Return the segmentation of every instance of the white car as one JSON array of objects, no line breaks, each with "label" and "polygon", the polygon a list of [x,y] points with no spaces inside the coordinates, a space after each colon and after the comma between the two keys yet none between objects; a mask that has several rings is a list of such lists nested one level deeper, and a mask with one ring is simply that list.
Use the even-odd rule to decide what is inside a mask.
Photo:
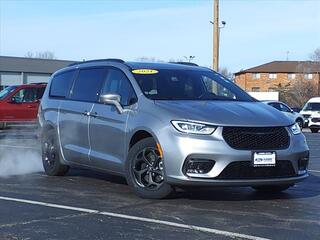
[{"label": "white car", "polygon": [[299,113],[293,111],[289,106],[282,102],[278,101],[262,101],[265,103],[275,108],[283,113],[288,117],[298,123],[301,129],[303,128],[305,124],[304,123],[305,121],[303,116]]},{"label": "white car", "polygon": [[309,126],[309,123],[311,115],[320,111],[320,97],[314,97],[316,98],[312,98],[308,101],[300,112],[304,117],[305,121],[305,126]]},{"label": "white car", "polygon": [[320,111],[318,112],[316,112],[312,114],[309,120],[309,125],[308,125],[312,133],[317,133],[320,129]]}]

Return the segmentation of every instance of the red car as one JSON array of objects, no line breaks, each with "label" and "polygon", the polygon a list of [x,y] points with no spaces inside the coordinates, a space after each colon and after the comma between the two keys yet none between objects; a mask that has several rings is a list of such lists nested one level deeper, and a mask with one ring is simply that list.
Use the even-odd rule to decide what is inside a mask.
[{"label": "red car", "polygon": [[0,92],[0,129],[5,127],[7,123],[17,123],[32,122],[36,122],[37,118],[37,114],[40,101],[46,88],[46,84],[42,83],[37,84],[31,84],[27,85],[11,86],[6,88]]}]

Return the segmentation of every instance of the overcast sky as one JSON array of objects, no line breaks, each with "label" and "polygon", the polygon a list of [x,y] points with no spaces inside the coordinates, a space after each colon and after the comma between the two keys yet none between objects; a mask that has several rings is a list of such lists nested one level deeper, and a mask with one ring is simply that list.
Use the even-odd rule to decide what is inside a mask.
[{"label": "overcast sky", "polygon": [[[77,60],[103,58],[121,58],[125,60],[134,60],[141,57],[152,57],[166,61],[173,59],[180,59],[184,56],[194,55],[196,63],[206,66],[212,66],[212,26],[209,22],[213,17],[213,0],[147,0],[143,1],[79,0],[61,0],[51,1],[47,0],[29,1],[0,0],[0,55],[17,56],[23,56],[29,51],[35,52],[48,50],[54,52],[58,59]],[[286,60],[286,52],[289,51],[289,60],[307,60],[310,53],[320,46],[320,1],[316,0],[257,1],[253,0],[220,0],[220,19],[227,22],[226,27],[221,30],[220,66],[236,71],[275,60]]]}]

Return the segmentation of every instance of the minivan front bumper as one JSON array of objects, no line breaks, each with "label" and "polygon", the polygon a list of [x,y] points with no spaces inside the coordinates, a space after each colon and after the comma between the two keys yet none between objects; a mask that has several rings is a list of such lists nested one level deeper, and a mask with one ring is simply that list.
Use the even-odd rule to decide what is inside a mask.
[{"label": "minivan front bumper", "polygon": [[[219,176],[225,170],[229,164],[237,162],[251,162],[253,151],[243,150],[237,150],[230,147],[224,140],[222,134],[222,127],[218,127],[212,135],[203,136],[186,134],[178,132],[174,129],[167,128],[158,133],[160,143],[163,150],[166,180],[169,183],[173,185],[179,185],[230,186],[247,186],[270,185],[293,185],[309,176],[305,167],[301,169],[299,162],[302,159],[308,159],[309,151],[304,134],[293,135],[289,130],[290,140],[290,144],[287,149],[275,150],[277,158],[277,162],[286,161],[290,161],[295,173],[289,176],[272,177],[242,178],[221,179]],[[185,162],[191,156],[194,158],[211,160],[215,162],[214,166],[208,173],[200,174],[196,177],[191,177],[187,175],[183,169]]]}]

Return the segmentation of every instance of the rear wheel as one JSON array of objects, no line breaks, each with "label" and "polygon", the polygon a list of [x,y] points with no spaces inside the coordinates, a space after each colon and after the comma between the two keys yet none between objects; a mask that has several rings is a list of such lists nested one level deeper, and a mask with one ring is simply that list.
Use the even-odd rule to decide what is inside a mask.
[{"label": "rear wheel", "polygon": [[293,185],[281,185],[277,186],[252,186],[253,189],[260,192],[277,193],[284,191],[291,187]]},{"label": "rear wheel", "polygon": [[165,182],[164,175],[164,169],[163,160],[159,151],[157,148],[157,145],[153,138],[145,138],[134,145],[129,151],[128,157],[126,165],[126,178],[129,185],[137,195],[144,198],[159,199],[167,197],[173,192],[173,188]]},{"label": "rear wheel", "polygon": [[60,155],[56,137],[54,130],[50,130],[46,132],[45,132],[43,137],[42,138],[42,160],[44,169],[46,174],[50,176],[60,176],[64,175],[68,172],[69,168],[68,166],[62,164],[60,160]]},{"label": "rear wheel", "polygon": [[312,133],[318,133],[319,129],[316,129],[312,128],[310,129]]}]

